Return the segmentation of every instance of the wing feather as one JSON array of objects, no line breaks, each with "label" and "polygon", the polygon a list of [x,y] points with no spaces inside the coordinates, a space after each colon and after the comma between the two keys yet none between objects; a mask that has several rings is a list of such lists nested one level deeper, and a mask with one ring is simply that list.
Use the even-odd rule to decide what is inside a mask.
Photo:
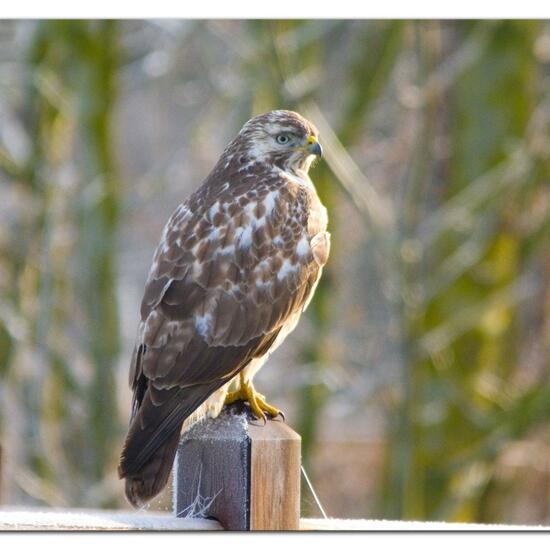
[{"label": "wing feather", "polygon": [[161,242],[156,250],[141,306],[141,319],[131,370],[134,398],[131,424],[121,463],[121,472],[137,472],[171,436],[174,430],[215,391],[233,377],[253,359],[267,353],[287,320],[303,308],[319,277],[321,266],[312,253],[297,255],[296,249],[300,239],[312,240],[316,228],[308,223],[309,197],[301,190],[282,186],[278,180],[258,189],[253,199],[246,195],[246,187],[227,188],[224,193],[199,192],[178,208],[167,224]]}]

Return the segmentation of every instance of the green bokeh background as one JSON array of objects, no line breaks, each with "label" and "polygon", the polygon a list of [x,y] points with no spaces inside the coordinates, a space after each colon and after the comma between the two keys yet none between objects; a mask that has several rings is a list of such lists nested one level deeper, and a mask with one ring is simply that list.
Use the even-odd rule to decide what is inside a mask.
[{"label": "green bokeh background", "polygon": [[[251,116],[277,107],[297,110],[318,125],[326,156],[310,173],[331,216],[332,256],[305,320],[257,378],[260,389],[288,411],[287,420],[303,437],[304,463],[330,516],[513,523],[550,523],[550,287],[550,163],[550,23],[542,21],[184,21],[0,21],[0,443],[2,447],[2,503],[17,505],[127,508],[115,470],[129,411],[127,372],[141,292],[160,230],[174,207],[199,185],[228,141]],[[304,486],[303,515],[320,515]],[[167,496],[151,505],[165,510],[170,504]]]}]

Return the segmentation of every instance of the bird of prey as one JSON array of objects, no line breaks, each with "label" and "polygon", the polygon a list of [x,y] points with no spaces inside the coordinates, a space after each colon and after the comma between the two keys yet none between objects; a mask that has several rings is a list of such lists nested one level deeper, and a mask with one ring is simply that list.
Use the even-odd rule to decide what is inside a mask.
[{"label": "bird of prey", "polygon": [[130,381],[133,397],[130,425],[119,464],[119,476],[125,479],[126,497],[135,506],[141,506],[161,491],[168,481],[181,431],[201,418],[218,416],[224,404],[245,400],[256,417],[275,416],[280,413],[253,387],[253,377],[265,361],[294,328],[311,299],[329,254],[330,235],[327,231],[327,214],[308,175],[313,160],[322,154],[317,128],[293,111],[276,110],[251,119],[228,145],[212,171],[197,190],[179,206],[168,220],[153,258],[141,305],[141,317],[130,369]]}]

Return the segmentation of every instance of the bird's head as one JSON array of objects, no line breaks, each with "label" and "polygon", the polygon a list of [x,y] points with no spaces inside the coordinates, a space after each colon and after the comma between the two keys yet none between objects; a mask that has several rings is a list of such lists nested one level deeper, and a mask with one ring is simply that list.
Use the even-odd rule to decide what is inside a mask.
[{"label": "bird's head", "polygon": [[237,146],[240,153],[245,154],[249,161],[265,163],[277,166],[283,170],[295,173],[302,171],[308,172],[313,160],[322,156],[322,148],[319,142],[317,129],[308,121],[296,112],[281,110],[276,110],[253,118],[246,123],[233,143]]}]

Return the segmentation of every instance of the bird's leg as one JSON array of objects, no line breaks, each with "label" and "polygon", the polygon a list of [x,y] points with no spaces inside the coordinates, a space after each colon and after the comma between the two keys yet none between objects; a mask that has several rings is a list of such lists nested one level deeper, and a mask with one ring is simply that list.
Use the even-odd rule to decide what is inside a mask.
[{"label": "bird's leg", "polygon": [[265,412],[274,418],[280,414],[284,418],[282,412],[265,401],[265,396],[256,391],[251,382],[245,380],[242,371],[239,376],[240,378],[240,386],[238,390],[228,393],[223,404],[228,405],[239,400],[248,402],[249,405],[256,418],[265,420]]}]

